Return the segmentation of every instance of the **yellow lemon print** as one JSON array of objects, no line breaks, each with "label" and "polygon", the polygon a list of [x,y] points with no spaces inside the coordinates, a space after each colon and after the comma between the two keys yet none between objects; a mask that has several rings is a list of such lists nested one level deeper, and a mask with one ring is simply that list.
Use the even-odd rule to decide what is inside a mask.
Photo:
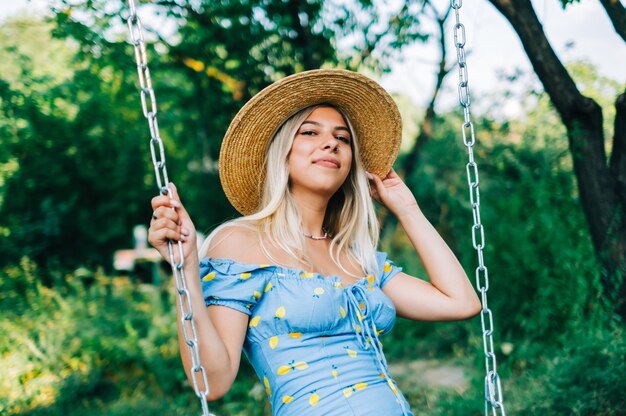
[{"label": "yellow lemon print", "polygon": [[357,333],[360,333],[361,331],[361,326],[359,325],[355,325],[354,328]]},{"label": "yellow lemon print", "polygon": [[308,368],[308,364],[305,362],[298,362],[294,363],[293,367],[298,370],[304,370]]},{"label": "yellow lemon print", "polygon": [[357,356],[357,351],[351,349],[347,347],[344,347],[344,350],[345,348],[347,354],[352,358],[356,358]]},{"label": "yellow lemon print", "polygon": [[308,272],[302,272],[304,273],[300,273],[300,277],[305,278],[312,278],[314,275],[314,273]]},{"label": "yellow lemon print", "polygon": [[253,298],[254,300],[258,300],[261,296],[261,293],[257,291],[254,291],[253,294]]},{"label": "yellow lemon print", "polygon": [[245,273],[241,273],[239,277],[240,279],[245,281],[251,277],[251,273],[249,272],[243,272]]},{"label": "yellow lemon print", "polygon": [[271,349],[275,349],[278,343],[278,336],[274,336],[269,339],[269,345]]},{"label": "yellow lemon print", "polygon": [[340,306],[340,314],[342,319],[346,317],[346,312],[344,308]]},{"label": "yellow lemon print", "polygon": [[362,382],[358,383],[357,383],[353,386],[355,391],[363,390],[364,389],[367,387],[368,383]]},{"label": "yellow lemon print", "polygon": [[364,306],[364,302],[360,302],[359,304],[359,308],[362,309],[364,309],[365,305]]},{"label": "yellow lemon print", "polygon": [[272,289],[273,285],[271,282],[268,282],[264,289],[265,294],[266,293],[270,291]]},{"label": "yellow lemon print", "polygon": [[308,368],[308,364],[307,363],[302,361],[300,362],[295,362],[295,360],[290,361],[287,365],[281,365],[277,370],[277,374],[280,375],[284,375],[289,373],[290,371],[295,370],[304,370]]},{"label": "yellow lemon print", "polygon": [[344,396],[347,398],[351,396],[354,392],[365,389],[366,388],[368,384],[364,382],[359,382],[361,383],[357,383],[351,387],[345,388],[343,391]]},{"label": "yellow lemon print", "polygon": [[269,267],[269,264],[259,264],[258,268],[259,267],[260,268],[264,268]]},{"label": "yellow lemon print", "polygon": [[212,281],[215,277],[216,275],[216,271],[213,271],[204,276],[202,280],[206,282]]},{"label": "yellow lemon print", "polygon": [[272,396],[269,381],[267,377],[265,376],[264,375],[263,380],[265,386],[266,392],[271,399]]},{"label": "yellow lemon print", "polygon": [[293,397],[288,395],[284,395],[282,399],[283,403],[288,404],[286,403],[290,403],[293,399]]},{"label": "yellow lemon print", "polygon": [[278,368],[277,373],[279,375],[284,375],[288,373],[292,370],[292,367],[289,365],[282,365]]},{"label": "yellow lemon print", "polygon": [[249,327],[256,327],[258,324],[261,318],[260,316],[256,316],[252,318],[249,323]]},{"label": "yellow lemon print", "polygon": [[338,378],[338,374],[337,367],[334,365],[332,365],[333,370],[331,371],[333,372],[331,372],[334,379],[337,379]]},{"label": "yellow lemon print", "polygon": [[282,319],[285,315],[286,311],[284,306],[280,306],[276,311],[275,313],[275,317],[279,319]]},{"label": "yellow lemon print", "polygon": [[397,396],[398,392],[393,381],[389,378],[387,378],[387,381],[392,391],[393,391]]},{"label": "yellow lemon print", "polygon": [[319,298],[319,297],[325,293],[324,289],[322,287],[318,287],[314,289],[313,293],[313,297]]},{"label": "yellow lemon print", "polygon": [[391,267],[390,263],[389,262],[385,262],[384,268],[384,272],[386,273],[390,272],[392,268]]},{"label": "yellow lemon print", "polygon": [[367,281],[369,284],[373,284],[375,281],[374,275],[371,274],[367,276]]},{"label": "yellow lemon print", "polygon": [[299,339],[301,337],[301,333],[299,332],[293,332],[288,335],[292,338]]},{"label": "yellow lemon print", "polygon": [[359,321],[362,321],[363,317],[362,319],[362,316],[358,310],[356,312],[357,317]]},{"label": "yellow lemon print", "polygon": [[338,289],[342,289],[343,288],[342,283],[337,281],[333,283],[334,288]]},{"label": "yellow lemon print", "polygon": [[309,398],[309,402],[311,406],[315,406],[318,404],[320,397],[319,399],[319,394],[315,393],[313,393]]}]

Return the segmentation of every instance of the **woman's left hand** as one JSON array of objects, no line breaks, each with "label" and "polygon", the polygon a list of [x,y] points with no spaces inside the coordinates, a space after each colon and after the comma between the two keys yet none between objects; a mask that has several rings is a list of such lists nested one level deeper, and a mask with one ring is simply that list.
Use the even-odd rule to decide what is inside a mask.
[{"label": "woman's left hand", "polygon": [[416,199],[404,182],[392,168],[383,180],[375,174],[369,174],[370,184],[370,193],[373,198],[384,205],[398,217],[410,212],[414,212],[418,207]]}]

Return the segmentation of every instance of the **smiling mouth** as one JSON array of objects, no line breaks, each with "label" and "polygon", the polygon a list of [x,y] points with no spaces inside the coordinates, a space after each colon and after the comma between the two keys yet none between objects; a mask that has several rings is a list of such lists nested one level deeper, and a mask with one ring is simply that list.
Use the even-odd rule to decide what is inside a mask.
[{"label": "smiling mouth", "polygon": [[339,163],[331,160],[324,159],[322,160],[318,160],[314,162],[314,164],[333,169],[339,169]]}]

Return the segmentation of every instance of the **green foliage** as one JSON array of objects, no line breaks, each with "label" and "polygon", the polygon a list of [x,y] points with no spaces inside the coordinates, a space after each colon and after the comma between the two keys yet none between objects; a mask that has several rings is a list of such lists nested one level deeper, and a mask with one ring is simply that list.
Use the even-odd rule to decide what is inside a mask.
[{"label": "green foliage", "polygon": [[[56,50],[61,50],[61,59],[73,53],[71,46],[55,43],[44,37],[34,37],[18,41],[22,43],[4,45],[4,52],[16,58],[16,67],[6,73],[9,82],[0,80],[0,94],[3,104],[0,116],[0,139],[6,152],[2,163],[11,169],[2,175],[1,187],[0,225],[6,238],[0,239],[0,249],[5,253],[0,264],[14,263],[22,256],[28,256],[47,269],[76,267],[82,264],[96,266],[109,264],[113,249],[130,243],[129,225],[144,220],[150,211],[139,206],[137,197],[148,201],[149,195],[146,181],[148,149],[145,142],[134,139],[140,136],[137,121],[126,127],[119,120],[139,120],[127,114],[128,87],[124,88],[119,72],[110,66],[93,65],[88,67],[78,64],[69,70],[66,62],[57,61],[58,67],[40,67],[26,53],[30,47],[45,51],[47,42],[54,44],[49,56],[54,62]],[[7,23],[7,34],[17,25],[28,27],[36,23],[29,19]],[[100,225],[109,224],[105,229]]]},{"label": "green foliage", "polygon": [[[548,388],[539,397],[538,403],[544,402],[543,407],[551,410],[553,414],[572,415],[622,415],[626,413],[626,398],[624,394],[624,374],[626,374],[626,338],[621,330],[613,332],[583,334],[584,338],[580,342],[571,344],[566,350],[564,356],[555,357],[551,365],[545,384]],[[533,413],[538,414],[544,414],[541,408],[533,407]]]},{"label": "green foliage", "polygon": [[[148,220],[155,185],[150,164],[146,123],[140,111],[135,67],[119,13],[123,2],[57,0],[47,24],[27,18],[5,22],[0,33],[0,85],[0,311],[0,413],[34,415],[196,414],[200,407],[180,367],[171,282],[161,289],[105,274],[113,249],[130,246],[130,227]],[[600,297],[599,273],[580,206],[563,128],[545,95],[534,93],[520,99],[528,114],[525,120],[497,121],[485,115],[474,121],[479,140],[474,152],[480,168],[481,219],[486,229],[485,259],[490,274],[489,305],[494,311],[496,350],[509,412],[523,414],[624,414],[624,324],[612,322]],[[206,230],[235,214],[221,191],[215,167],[221,139],[235,112],[251,95],[276,79],[299,70],[330,64],[381,71],[402,45],[428,38],[420,29],[420,8],[408,3],[380,14],[381,2],[361,1],[352,3],[284,1],[157,2],[145,10],[177,24],[178,37],[164,36],[148,22],[148,52],[159,103],[159,118],[170,171],[199,230]],[[465,322],[431,324],[399,320],[393,333],[383,339],[388,360],[408,369],[423,359],[463,367],[467,381],[457,386],[424,385],[419,372],[398,377],[400,385],[417,415],[482,415],[484,361],[479,317]],[[407,179],[425,213],[459,257],[472,278],[477,259],[471,241],[472,218],[464,169],[467,154],[459,139],[460,117],[446,113],[438,119],[434,138],[423,147],[419,169]],[[244,364],[228,396],[210,406],[219,415],[257,416],[271,414],[263,388],[248,365]],[[569,66],[583,92],[607,107],[619,86],[582,62]],[[390,226],[381,245],[409,274],[426,275],[402,231]],[[607,132],[612,128],[611,115],[605,119]]]},{"label": "green foliage", "polygon": [[[54,0],[46,24],[28,17],[9,20],[0,29],[0,51],[9,58],[0,63],[0,97],[3,106],[0,115],[0,229],[0,248],[4,253],[0,265],[15,263],[22,255],[31,258],[50,276],[54,270],[70,270],[83,265],[109,268],[112,251],[131,244],[131,226],[148,222],[150,197],[157,192],[150,168],[147,128],[140,109],[132,46],[128,44],[122,18],[123,2]],[[301,70],[337,64],[335,44],[361,30],[363,43],[370,67],[375,69],[384,56],[421,37],[419,23],[420,8],[404,7],[388,15],[394,33],[383,33],[379,15],[376,25],[355,20],[360,11],[375,16],[382,4],[356,4],[334,17],[331,7],[319,1],[297,2],[235,1],[168,2],[142,11],[144,17],[165,17],[166,21],[178,25],[177,36],[167,36],[149,23],[145,24],[153,83],[158,97],[158,113],[171,179],[182,185],[181,194],[199,230],[206,231],[235,214],[222,192],[216,170],[221,139],[235,113],[252,95],[276,79]],[[337,24],[340,19],[352,19],[348,28]],[[353,50],[340,60],[349,63]]]},{"label": "green foliage", "polygon": [[509,406],[508,410],[516,414],[539,415],[583,415],[616,416],[626,413],[626,401],[623,394],[626,384],[624,377],[626,349],[626,341],[622,328],[595,330],[581,328],[569,337],[567,344],[561,349],[544,349],[541,355],[537,357],[532,370],[522,372],[516,377],[511,379],[508,385]]},{"label": "green foliage", "polygon": [[[495,311],[498,334],[505,339],[530,341],[535,338],[558,343],[562,333],[573,329],[603,309],[599,297],[599,272],[578,199],[565,140],[551,134],[539,135],[533,122],[523,125],[504,125],[485,119],[476,122],[479,143],[475,150],[480,172],[481,220],[485,228],[485,262],[489,270],[490,307]],[[458,255],[473,281],[476,259],[471,237],[472,215],[468,199],[467,177],[461,168],[466,163],[464,150],[454,137],[456,133],[454,126],[462,123],[455,117],[440,120],[435,139],[425,145],[422,157],[423,162],[413,177],[407,178],[423,210]],[[423,270],[402,233],[398,231],[385,240],[388,250],[399,254],[401,263],[411,272],[423,276]]]},{"label": "green foliage", "polygon": [[[3,312],[0,321],[0,354],[2,362],[0,366],[0,413],[30,415],[127,415],[163,413],[184,415],[196,412],[199,404],[185,377],[179,358],[173,290],[170,286],[161,288],[136,284],[124,277],[109,277],[84,270],[58,277],[56,286],[49,288],[42,284],[39,271],[31,260],[23,258],[19,265],[4,268],[0,282],[0,308]],[[264,392],[249,367],[244,367],[236,385],[226,398],[212,406],[222,414],[243,415],[260,415],[256,401]],[[259,384],[256,396],[249,396],[255,384]]]}]

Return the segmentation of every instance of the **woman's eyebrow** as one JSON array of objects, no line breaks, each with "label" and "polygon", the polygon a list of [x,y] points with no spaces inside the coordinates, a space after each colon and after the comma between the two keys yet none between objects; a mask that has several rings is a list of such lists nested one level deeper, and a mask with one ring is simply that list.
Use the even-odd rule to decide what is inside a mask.
[{"label": "woman's eyebrow", "polygon": [[[305,120],[301,125],[301,126],[307,124],[312,124],[316,126],[322,127],[322,124],[318,122],[310,120]],[[334,129],[332,130],[338,130],[345,131],[349,133],[350,133],[350,131],[348,127],[344,126],[336,126],[332,128]]]},{"label": "woman's eyebrow", "polygon": [[318,126],[322,126],[321,123],[314,121],[305,120],[301,125],[308,124],[312,124]]}]

